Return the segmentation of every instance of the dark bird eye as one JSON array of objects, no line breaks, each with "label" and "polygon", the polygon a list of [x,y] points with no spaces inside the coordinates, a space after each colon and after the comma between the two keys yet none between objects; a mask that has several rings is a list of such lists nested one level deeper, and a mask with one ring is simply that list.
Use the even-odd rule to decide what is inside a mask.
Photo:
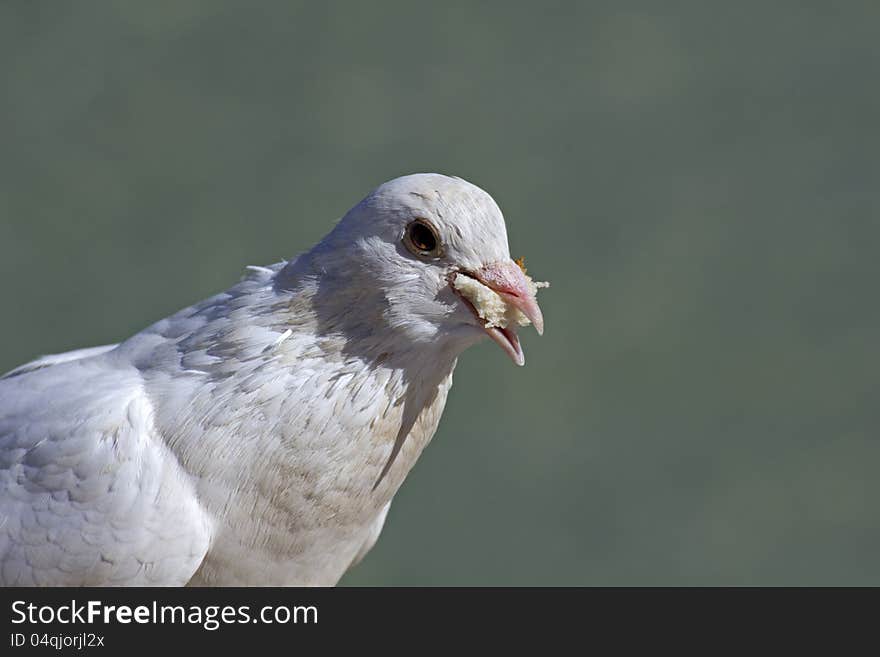
[{"label": "dark bird eye", "polygon": [[416,255],[425,256],[437,256],[440,254],[439,243],[439,237],[435,228],[425,220],[418,219],[411,222],[407,227],[404,241],[408,249]]}]

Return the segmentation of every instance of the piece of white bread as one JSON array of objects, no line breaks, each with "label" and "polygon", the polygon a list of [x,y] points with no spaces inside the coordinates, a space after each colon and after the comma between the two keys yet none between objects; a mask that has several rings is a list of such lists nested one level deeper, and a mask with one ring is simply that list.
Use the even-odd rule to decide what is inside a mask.
[{"label": "piece of white bread", "polygon": [[[472,277],[461,274],[457,274],[453,280],[453,286],[473,305],[479,316],[486,322],[485,326],[489,328],[493,327],[506,328],[514,323],[524,327],[532,322],[518,309],[510,305],[498,294],[493,290]],[[538,289],[549,287],[549,282],[535,282],[526,274],[527,281],[532,294],[536,294]]]}]

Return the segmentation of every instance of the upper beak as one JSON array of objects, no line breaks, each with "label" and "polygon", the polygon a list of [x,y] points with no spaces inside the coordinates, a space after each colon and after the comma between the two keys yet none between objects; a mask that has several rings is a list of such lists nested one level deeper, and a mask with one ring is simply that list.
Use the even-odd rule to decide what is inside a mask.
[{"label": "upper beak", "polygon": [[[539,335],[543,334],[544,321],[542,313],[535,297],[535,287],[527,278],[519,265],[512,261],[507,261],[486,266],[473,273],[474,278],[494,291],[505,300],[505,302],[521,311],[535,327]],[[514,326],[508,328],[486,327],[486,332],[511,358],[519,366],[524,365],[524,354]]]},{"label": "upper beak", "polygon": [[519,265],[512,261],[508,261],[486,266],[473,274],[476,279],[497,293],[509,304],[521,311],[533,324],[539,335],[543,334],[544,321],[542,313],[536,299],[533,286],[529,282]]}]

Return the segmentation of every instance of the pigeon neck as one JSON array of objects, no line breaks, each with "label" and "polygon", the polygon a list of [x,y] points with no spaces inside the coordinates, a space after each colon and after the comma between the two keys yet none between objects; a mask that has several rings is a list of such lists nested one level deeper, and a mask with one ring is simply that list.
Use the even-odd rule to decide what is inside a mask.
[{"label": "pigeon neck", "polygon": [[320,253],[313,250],[288,263],[275,277],[276,292],[289,298],[288,318],[293,326],[306,324],[322,344],[341,352],[343,356],[357,357],[369,364],[381,364],[387,367],[411,369],[427,362],[431,368],[451,371],[457,358],[470,344],[446,335],[418,318],[401,319],[385,291],[378,286],[366,283],[350,270],[332,266],[320,258]]}]

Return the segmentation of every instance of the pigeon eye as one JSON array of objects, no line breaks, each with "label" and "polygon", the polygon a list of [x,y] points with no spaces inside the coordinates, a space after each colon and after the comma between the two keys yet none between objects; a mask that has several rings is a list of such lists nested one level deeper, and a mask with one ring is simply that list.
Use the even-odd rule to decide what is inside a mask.
[{"label": "pigeon eye", "polygon": [[405,235],[404,242],[408,249],[414,254],[420,256],[433,256],[435,257],[440,255],[439,237],[435,228],[425,220],[421,219],[416,219],[407,226]]}]

